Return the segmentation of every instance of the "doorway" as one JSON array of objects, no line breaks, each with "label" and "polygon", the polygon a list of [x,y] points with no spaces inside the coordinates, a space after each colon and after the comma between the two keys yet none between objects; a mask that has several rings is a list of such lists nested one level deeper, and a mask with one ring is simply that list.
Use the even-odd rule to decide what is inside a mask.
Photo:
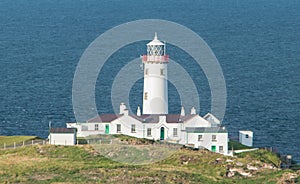
[{"label": "doorway", "polygon": [[105,134],[109,134],[109,125],[107,123],[105,126]]},{"label": "doorway", "polygon": [[164,131],[164,127],[161,127],[160,132],[160,140],[164,140],[164,136],[165,132]]},{"label": "doorway", "polygon": [[211,150],[212,152],[216,152],[216,146],[214,144],[212,147],[211,145]]}]

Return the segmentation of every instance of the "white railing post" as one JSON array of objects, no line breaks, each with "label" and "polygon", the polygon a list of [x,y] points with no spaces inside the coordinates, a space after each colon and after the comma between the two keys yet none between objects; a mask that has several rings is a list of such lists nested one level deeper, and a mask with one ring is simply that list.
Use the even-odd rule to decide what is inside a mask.
[{"label": "white railing post", "polygon": [[34,143],[34,142],[32,139],[32,147]]},{"label": "white railing post", "polygon": [[25,141],[23,141],[23,148],[25,145]]},{"label": "white railing post", "polygon": [[16,147],[16,142],[14,142],[14,150]]}]

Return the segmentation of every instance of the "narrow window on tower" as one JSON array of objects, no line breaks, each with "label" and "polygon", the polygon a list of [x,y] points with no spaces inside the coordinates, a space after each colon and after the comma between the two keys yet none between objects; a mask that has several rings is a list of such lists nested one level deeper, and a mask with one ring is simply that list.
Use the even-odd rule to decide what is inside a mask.
[{"label": "narrow window on tower", "polygon": [[147,67],[145,70],[145,75],[148,75],[149,73],[149,69]]},{"label": "narrow window on tower", "polygon": [[148,93],[146,91],[144,94],[144,100],[147,100],[148,98]]},{"label": "narrow window on tower", "polygon": [[164,76],[164,69],[160,69],[160,75],[163,76]]}]

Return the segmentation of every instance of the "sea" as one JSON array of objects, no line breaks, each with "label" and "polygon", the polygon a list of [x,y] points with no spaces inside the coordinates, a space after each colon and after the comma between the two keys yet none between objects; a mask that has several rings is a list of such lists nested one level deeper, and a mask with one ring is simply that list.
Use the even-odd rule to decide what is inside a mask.
[{"label": "sea", "polygon": [[[190,0],[182,1],[164,0],[140,1],[132,0],[45,0],[41,1],[33,0],[0,0],[0,135],[34,135],[45,138],[49,135],[49,122],[56,127],[64,127],[66,122],[75,122],[72,100],[72,87],[74,75],[79,61],[86,48],[99,36],[114,27],[131,21],[146,19],[155,19],[171,21],[182,25],[190,29],[199,35],[213,51],[221,66],[226,83],[227,97],[226,111],[222,124],[226,126],[232,139],[237,139],[239,130],[250,130],[254,132],[254,147],[270,147],[283,154],[291,154],[296,161],[300,162],[300,0]],[[133,43],[121,48],[110,57],[102,68],[95,87],[96,104],[98,113],[112,113],[111,91],[114,78],[122,68],[130,61],[146,53],[146,44],[149,40]],[[196,65],[191,56],[179,48],[171,45],[168,49],[168,54],[188,71],[196,86],[201,100],[201,108],[197,109],[201,116],[211,111],[211,91],[204,72]],[[142,101],[143,80],[138,80],[130,90],[130,108],[135,109]],[[181,104],[179,95],[175,87],[169,82],[169,113],[179,113]]]}]

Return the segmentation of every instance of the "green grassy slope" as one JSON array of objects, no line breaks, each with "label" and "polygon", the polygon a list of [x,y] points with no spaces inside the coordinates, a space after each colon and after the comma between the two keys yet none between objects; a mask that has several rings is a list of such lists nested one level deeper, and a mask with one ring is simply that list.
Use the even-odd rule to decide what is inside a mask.
[{"label": "green grassy slope", "polygon": [[[88,145],[80,146],[69,146],[37,145],[35,146],[23,147],[15,149],[0,150],[0,183],[50,183],[54,182],[73,183],[170,183],[276,183],[288,174],[297,174],[297,172],[286,170],[280,170],[276,168],[270,169],[262,167],[265,164],[274,167],[278,160],[272,157],[266,156],[269,159],[259,159],[266,153],[262,152],[257,153],[245,154],[238,155],[238,158],[224,156],[206,151],[196,151],[185,149],[180,149],[168,158],[152,164],[144,165],[131,165],[119,163],[111,160],[97,153],[92,146]],[[226,172],[228,172],[228,168],[240,168],[244,169],[249,163],[261,169],[252,173],[253,177],[247,177],[237,174],[230,178],[226,177]]]},{"label": "green grassy slope", "polygon": [[22,143],[24,141],[29,141],[34,140],[39,138],[35,136],[0,136],[0,148],[2,148],[5,143],[7,147],[8,146],[15,144],[13,143],[15,142],[17,144]]}]

